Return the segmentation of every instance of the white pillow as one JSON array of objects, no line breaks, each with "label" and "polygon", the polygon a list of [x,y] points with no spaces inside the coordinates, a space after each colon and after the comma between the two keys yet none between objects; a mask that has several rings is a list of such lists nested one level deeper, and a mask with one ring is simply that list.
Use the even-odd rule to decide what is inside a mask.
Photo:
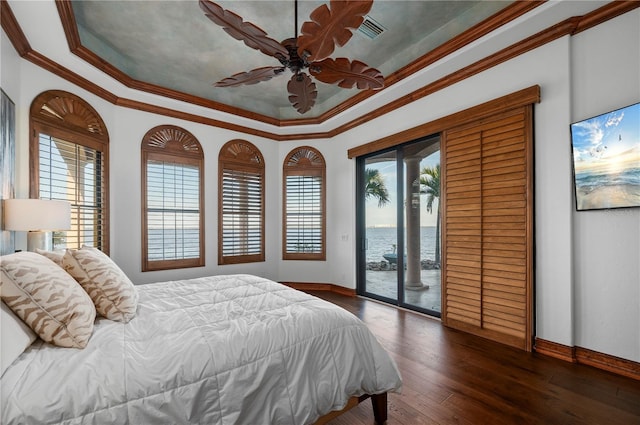
[{"label": "white pillow", "polygon": [[62,261],[65,250],[48,251],[39,249],[35,249],[37,253],[44,256],[48,258],[58,265],[58,266],[62,267]]},{"label": "white pillow", "polygon": [[114,321],[127,322],[135,316],[137,307],[138,297],[137,291],[133,284],[123,271],[105,254],[96,248],[85,246],[78,250],[68,248],[63,257],[62,263],[64,268],[84,289],[88,293],[95,305],[97,313],[102,316]]},{"label": "white pillow", "polygon": [[21,320],[16,316],[4,302],[0,302],[1,306],[0,315],[0,363],[1,371],[0,376],[4,373],[7,368],[11,365],[16,358],[37,339],[37,335]]},{"label": "white pillow", "polygon": [[34,252],[18,252],[0,257],[0,294],[2,301],[42,339],[57,346],[83,348],[85,347],[92,333],[96,311],[92,300],[78,283],[71,276],[49,259]]}]

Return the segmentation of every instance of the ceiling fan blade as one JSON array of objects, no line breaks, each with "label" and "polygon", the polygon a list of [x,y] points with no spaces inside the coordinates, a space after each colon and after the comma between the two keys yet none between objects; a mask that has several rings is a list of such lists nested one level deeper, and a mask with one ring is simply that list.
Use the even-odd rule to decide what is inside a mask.
[{"label": "ceiling fan blade", "polygon": [[230,35],[234,38],[243,42],[250,47],[259,50],[267,55],[276,57],[281,62],[289,59],[289,54],[286,48],[275,40],[267,36],[265,31],[250,22],[244,22],[242,18],[233,12],[224,9],[212,1],[206,0],[200,0],[199,4],[206,17],[221,27]]},{"label": "ceiling fan blade", "polygon": [[286,69],[283,67],[262,67],[246,72],[242,72],[238,73],[219,81],[214,85],[217,87],[233,87],[243,85],[250,85],[269,80],[274,77],[281,74]]},{"label": "ceiling fan blade", "polygon": [[353,35],[352,31],[358,28],[364,20],[365,15],[369,12],[374,0],[360,1],[343,1],[331,0],[330,8],[325,4],[315,9],[310,15],[311,21],[304,22],[301,29],[301,34],[298,38],[298,54],[309,62],[321,60],[331,55],[335,49],[336,45],[343,46]]},{"label": "ceiling fan blade", "polygon": [[300,72],[302,73],[294,74],[288,83],[287,88],[290,95],[288,99],[293,106],[301,115],[307,112],[314,106],[317,95],[316,85],[307,74]]},{"label": "ceiling fan blade", "polygon": [[336,84],[341,87],[346,88],[370,89],[377,90],[384,87],[384,78],[382,74],[379,70],[370,67],[362,62],[356,60],[350,61],[346,58],[341,58],[333,59],[329,58],[322,61],[311,63],[309,67],[310,72],[316,79],[325,83]]}]

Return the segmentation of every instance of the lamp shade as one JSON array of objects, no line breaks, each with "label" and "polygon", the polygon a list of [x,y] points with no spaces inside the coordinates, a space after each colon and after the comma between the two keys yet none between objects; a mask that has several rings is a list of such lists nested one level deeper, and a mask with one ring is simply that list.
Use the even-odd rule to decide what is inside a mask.
[{"label": "lamp shade", "polygon": [[6,199],[4,202],[4,218],[5,230],[24,231],[42,231],[69,230],[71,227],[70,203],[66,201],[54,200],[32,199]]}]

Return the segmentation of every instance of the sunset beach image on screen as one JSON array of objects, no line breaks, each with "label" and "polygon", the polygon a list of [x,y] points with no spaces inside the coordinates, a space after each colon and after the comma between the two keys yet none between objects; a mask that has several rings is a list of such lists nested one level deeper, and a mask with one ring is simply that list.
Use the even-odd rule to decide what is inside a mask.
[{"label": "sunset beach image on screen", "polygon": [[640,207],[640,103],[631,105],[571,124],[571,136],[573,152],[573,162],[576,203],[577,210],[583,210]]}]

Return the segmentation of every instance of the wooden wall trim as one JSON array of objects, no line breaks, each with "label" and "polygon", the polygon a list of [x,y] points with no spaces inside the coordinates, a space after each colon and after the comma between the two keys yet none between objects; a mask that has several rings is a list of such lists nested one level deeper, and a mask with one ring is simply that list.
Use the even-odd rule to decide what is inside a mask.
[{"label": "wooden wall trim", "polygon": [[56,4],[67,40],[71,52],[90,64],[91,64],[129,88],[138,90],[185,102],[211,109],[213,109],[273,125],[279,125],[279,120],[274,118],[200,97],[138,80],[132,78],[82,45],[80,37],[77,31],[77,27],[71,1],[67,0],[59,0]]},{"label": "wooden wall trim", "polygon": [[0,22],[3,29],[7,35],[17,53],[22,57],[23,55],[32,50],[30,45],[24,33],[20,27],[11,9],[6,0],[2,0],[0,3]]},{"label": "wooden wall trim", "polygon": [[355,297],[356,295],[355,289],[346,288],[341,286],[329,283],[321,283],[299,282],[278,282],[294,289],[300,290],[305,292],[308,291],[320,291],[331,292],[351,297]]},{"label": "wooden wall trim", "polygon": [[141,102],[135,100],[123,98],[117,98],[116,105],[123,107],[175,118],[233,131],[241,132],[242,133],[279,141],[282,137],[274,133],[254,129],[249,127],[233,124],[228,122],[210,118],[169,108],[159,106]]},{"label": "wooden wall trim", "polygon": [[579,21],[572,35],[574,35],[598,25],[602,23],[640,7],[640,2],[637,0],[626,0],[624,1],[614,1],[582,17]]},{"label": "wooden wall trim", "polygon": [[637,380],[640,380],[640,363],[603,353],[580,347],[572,347],[538,338],[536,338],[534,350],[538,353],[569,362],[587,365]]},{"label": "wooden wall trim", "polygon": [[[545,3],[546,0],[539,1],[514,2],[504,9],[474,26],[400,69],[385,78],[384,87],[387,88],[401,81],[463,47]],[[377,93],[373,91],[362,91],[316,118],[305,120],[287,120],[281,121],[281,126],[312,124],[319,124],[343,112]]]},{"label": "wooden wall trim", "polygon": [[[377,93],[373,91],[363,91],[341,103],[335,107],[317,117],[281,120],[261,114],[234,107],[193,95],[184,93],[135,80],[105,61],[89,50],[83,47],[78,33],[71,1],[67,0],[58,0],[56,4],[71,52],[119,81],[127,87],[152,93],[229,113],[246,118],[282,127],[320,124]],[[474,41],[539,6],[545,1],[516,2],[474,26],[468,30],[385,78],[385,87],[389,87],[447,55]]]},{"label": "wooden wall trim", "polygon": [[542,354],[562,360],[569,362],[576,363],[575,352],[575,348],[556,343],[551,341],[547,341],[542,339],[536,338],[533,350],[538,353]]},{"label": "wooden wall trim", "polygon": [[576,347],[575,356],[578,363],[592,366],[601,369],[628,377],[633,379],[640,380],[640,363],[610,355],[579,347]]},{"label": "wooden wall trim", "polygon": [[349,158],[353,158],[359,156],[392,147],[416,139],[438,133],[450,128],[474,121],[514,108],[523,106],[529,104],[540,102],[540,87],[535,85],[501,97],[467,109],[417,126],[383,138],[349,149],[347,153]]},{"label": "wooden wall trim", "polygon": [[[563,36],[576,34],[639,7],[640,2],[632,0],[622,1],[613,1],[586,15],[570,18],[527,39],[514,44],[492,55],[440,79],[374,111],[350,121],[328,132],[305,133],[282,135],[179,111],[119,97],[111,93],[32,49],[15,18],[6,0],[1,0],[1,23],[13,46],[21,57],[66,80],[116,105],[185,120],[278,141],[285,141],[330,138],[354,128],[372,119],[383,115],[485,70]],[[451,40],[452,45],[446,45],[431,52],[399,72],[402,76],[389,76],[389,84],[394,84],[414,72],[429,64],[435,58],[455,51],[455,43],[469,42],[474,37],[472,33],[463,35],[468,38],[455,38]],[[279,126],[295,125],[299,126],[319,124],[361,102],[349,100],[316,119],[288,120],[278,120],[253,114],[247,118]],[[214,107],[213,102],[203,99],[198,100],[193,96],[168,94],[169,90],[129,79],[130,88],[142,90],[149,89],[162,96],[206,107]],[[71,48],[78,43],[69,22],[70,1],[56,1]],[[511,20],[518,17],[544,2],[516,2],[512,8],[505,9],[504,19]],[[501,15],[499,14],[473,28],[476,36],[481,36],[495,29]],[[124,77],[109,74],[114,72],[110,64],[100,61],[93,65],[119,80]],[[224,112],[240,116],[245,116],[240,108],[227,108]],[[88,50],[76,48],[82,57],[91,54]]]},{"label": "wooden wall trim", "polygon": [[340,126],[328,133],[330,137],[343,133],[367,122],[450,86],[511,59],[535,49],[564,36],[573,34],[583,26],[587,29],[634,9],[640,6],[640,1],[624,1],[610,3],[586,15],[570,18],[506,48],[457,71],[443,77],[373,111]]}]

